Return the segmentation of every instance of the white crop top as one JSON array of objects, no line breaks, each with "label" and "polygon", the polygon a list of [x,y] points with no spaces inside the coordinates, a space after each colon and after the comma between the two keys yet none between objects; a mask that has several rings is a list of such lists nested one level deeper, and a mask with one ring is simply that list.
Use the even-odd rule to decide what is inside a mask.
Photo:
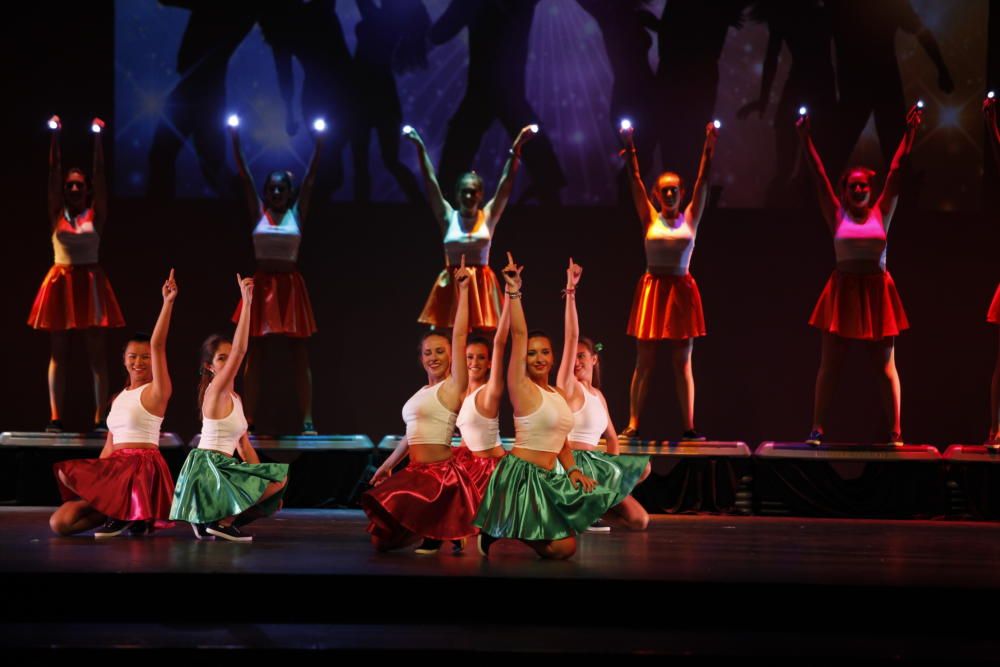
[{"label": "white crop top", "polygon": [[466,397],[458,414],[456,425],[461,431],[462,439],[470,451],[487,451],[501,444],[499,433],[499,416],[491,418],[484,417],[476,407],[476,396],[487,386],[484,384]]},{"label": "white crop top", "polygon": [[293,205],[285,213],[279,222],[275,223],[269,213],[265,211],[253,232],[253,240],[256,260],[277,260],[293,262],[297,261],[301,238],[301,233],[296,214],[297,207]]},{"label": "white crop top", "polygon": [[878,207],[873,207],[867,218],[862,222],[858,222],[850,218],[846,211],[842,215],[834,235],[834,244],[835,254],[837,262],[852,260],[871,260],[878,261],[881,269],[885,271],[887,238],[881,214]]},{"label": "white crop top", "polygon": [[69,212],[64,207],[52,235],[52,241],[54,253],[54,263],[66,265],[82,265],[98,263],[100,237],[94,225],[94,213],[92,208],[88,208],[75,218],[71,220]]},{"label": "white crop top", "polygon": [[164,417],[159,417],[148,412],[141,404],[142,391],[152,383],[147,383],[135,389],[126,389],[120,392],[113,402],[106,421],[111,434],[113,444],[140,443],[159,444],[160,428]]},{"label": "white crop top", "polygon": [[466,265],[488,266],[491,241],[491,232],[485,212],[480,208],[475,222],[471,229],[467,231],[462,228],[459,210],[452,210],[443,242],[447,266],[459,266],[464,253]]},{"label": "white crop top", "polygon": [[201,436],[198,448],[216,451],[232,457],[240,439],[247,430],[248,426],[241,401],[238,396],[232,393],[232,409],[228,415],[221,419],[211,419],[203,416]]},{"label": "white crop top", "polygon": [[695,243],[696,232],[686,221],[682,212],[672,223],[660,215],[648,226],[644,240],[647,268],[653,273],[659,272],[677,275],[684,275],[688,273],[692,253]]},{"label": "white crop top", "polygon": [[608,426],[608,414],[602,401],[584,387],[583,392],[585,399],[579,411],[573,412],[573,427],[567,437],[570,442],[577,442],[589,445],[597,445]]},{"label": "white crop top", "polygon": [[444,383],[440,382],[434,385],[422,387],[404,405],[402,415],[406,425],[406,435],[409,445],[420,444],[429,444],[450,445],[454,433],[457,414],[447,409],[439,400],[437,393]]},{"label": "white crop top", "polygon": [[573,427],[573,414],[562,395],[555,391],[546,391],[536,387],[543,397],[539,408],[532,414],[514,418],[515,428],[515,447],[544,452],[557,453],[561,450],[565,443],[567,435]]}]

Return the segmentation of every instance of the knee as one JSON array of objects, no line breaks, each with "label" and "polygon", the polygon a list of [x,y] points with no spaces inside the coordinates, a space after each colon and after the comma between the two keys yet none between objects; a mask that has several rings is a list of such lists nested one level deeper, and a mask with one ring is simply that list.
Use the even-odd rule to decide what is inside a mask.
[{"label": "knee", "polygon": [[546,557],[555,560],[563,560],[568,559],[574,555],[576,551],[576,542],[575,538],[569,538],[550,545],[547,551]]},{"label": "knee", "polygon": [[60,515],[59,510],[50,516],[49,521],[49,525],[52,532],[59,536],[65,536],[69,535],[68,525]]},{"label": "knee", "polygon": [[651,473],[651,463],[648,461],[637,483],[643,482],[647,478],[648,478]]},{"label": "knee", "polygon": [[641,509],[638,513],[630,516],[626,519],[626,526],[629,530],[636,531],[643,531],[647,530],[649,522],[649,514]]}]

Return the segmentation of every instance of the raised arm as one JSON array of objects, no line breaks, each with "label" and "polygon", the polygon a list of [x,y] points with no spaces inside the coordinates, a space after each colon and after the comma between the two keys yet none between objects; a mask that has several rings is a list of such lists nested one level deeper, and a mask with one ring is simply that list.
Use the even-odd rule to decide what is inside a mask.
[{"label": "raised arm", "polygon": [[836,230],[838,212],[840,208],[840,202],[830,182],[820,157],[812,140],[809,116],[801,115],[797,120],[796,125],[806,156],[817,193],[821,211],[824,218],[832,232]]},{"label": "raised arm", "polygon": [[909,110],[906,120],[906,129],[892,161],[882,192],[876,204],[882,214],[883,226],[888,227],[898,201],[902,178],[902,173],[912,148],[916,132],[922,120],[922,111],[919,107],[915,106]]},{"label": "raised arm", "polygon": [[49,120],[50,125],[55,125],[51,130],[49,153],[48,186],[48,200],[49,222],[54,227],[61,215],[64,203],[63,196],[63,180],[61,162],[61,151],[60,144],[61,122],[58,116],[54,115]]},{"label": "raised arm", "polygon": [[[229,393],[233,390],[234,381],[247,350],[249,333],[250,313],[252,309],[253,287],[253,278],[243,278],[237,273],[237,278],[242,298],[241,310],[233,338],[230,354],[224,366],[215,376],[209,386],[205,396],[205,415],[211,418],[220,418],[225,416],[230,399]],[[219,416],[210,416],[209,412]]]},{"label": "raised arm", "polygon": [[452,334],[451,347],[451,373],[445,382],[446,386],[443,391],[447,391],[456,406],[460,406],[468,385],[468,369],[465,357],[465,351],[468,337],[469,321],[469,290],[473,271],[465,266],[465,258],[463,254],[460,266],[454,271],[455,287],[458,291],[458,302]]},{"label": "raised arm", "polygon": [[564,291],[566,303],[564,317],[564,347],[557,376],[557,386],[563,390],[568,401],[578,392],[578,384],[574,372],[575,362],[579,340],[579,329],[578,316],[575,299],[575,291],[582,274],[582,267],[576,263],[570,258],[567,273],[566,287]]},{"label": "raised arm", "polygon": [[[479,394],[485,394],[486,405],[491,408],[499,405],[505,385],[503,371],[504,354],[510,330],[510,298],[505,295],[494,339],[491,363],[492,371],[485,390]],[[518,277],[517,283],[519,291],[520,282]]]},{"label": "raised arm", "polygon": [[105,125],[103,120],[95,117],[92,121],[92,126],[100,128],[99,132],[94,132],[94,149],[92,177],[93,194],[92,207],[94,214],[94,222],[97,233],[102,233],[104,224],[107,220],[108,194],[104,151],[103,146],[103,132]]},{"label": "raised arm", "polygon": [[443,195],[437,179],[433,163],[430,158],[425,145],[420,136],[414,128],[408,126],[408,131],[403,136],[413,143],[417,150],[420,167],[425,183],[426,195],[434,216],[440,227],[443,236],[447,231],[448,218],[451,213],[452,208]]},{"label": "raised arm", "polygon": [[521,300],[521,272],[524,268],[516,265],[511,255],[508,251],[508,264],[504,268],[502,274],[505,281],[505,290],[510,302],[510,317],[511,351],[507,372],[508,389],[516,415],[523,407],[526,391],[526,383],[530,382],[526,373],[526,365],[528,334],[526,321]]},{"label": "raised arm", "polygon": [[502,172],[495,195],[484,207],[484,211],[487,217],[487,224],[491,230],[495,227],[513,191],[514,179],[520,164],[523,144],[535,136],[537,126],[529,125],[521,129],[509,151],[509,155]]},{"label": "raised arm", "polygon": [[634,144],[633,127],[620,129],[620,135],[624,143],[625,147],[623,152],[628,163],[626,167],[629,173],[629,182],[634,204],[644,230],[654,221],[657,215],[656,209],[650,201],[642,180],[642,176],[637,157],[637,152]]},{"label": "raised arm", "polygon": [[238,127],[229,126],[234,159],[243,186],[245,202],[252,226],[256,224],[261,214],[261,206],[256,187],[242,148]]},{"label": "raised arm", "polygon": [[173,268],[161,289],[163,303],[150,339],[151,359],[153,374],[152,386],[147,390],[141,398],[144,407],[153,414],[162,416],[165,412],[167,405],[172,393],[172,386],[166,352],[166,345],[173,306],[178,292]]},{"label": "raised arm", "polygon": [[315,137],[314,150],[307,171],[303,180],[297,200],[297,204],[299,215],[298,219],[300,226],[304,225],[307,214],[313,188],[315,182],[320,158],[323,133],[319,131],[313,130]]},{"label": "raised arm", "polygon": [[706,127],[705,134],[705,140],[698,173],[693,189],[692,199],[687,208],[686,217],[690,226],[697,227],[703,214],[706,205],[709,188],[709,174],[714,153],[716,141],[718,136],[718,131],[713,122],[709,122]]}]

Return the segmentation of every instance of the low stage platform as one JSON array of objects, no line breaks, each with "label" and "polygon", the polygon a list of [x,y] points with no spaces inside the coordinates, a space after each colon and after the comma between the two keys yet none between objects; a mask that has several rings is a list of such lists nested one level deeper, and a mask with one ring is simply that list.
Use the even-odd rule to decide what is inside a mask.
[{"label": "low stage platform", "polygon": [[470,546],[458,556],[446,549],[434,556],[416,556],[412,552],[374,553],[368,542],[363,513],[346,510],[287,510],[252,525],[255,543],[197,542],[185,523],[149,536],[98,541],[87,535],[64,539],[48,533],[48,508],[0,508],[0,574],[4,592],[0,644],[6,649],[138,647],[146,649],[212,647],[463,655],[485,653],[644,656],[654,654],[707,658],[745,655],[851,657],[885,660],[995,658],[1000,652],[992,609],[1000,589],[1000,526],[988,523],[709,516],[655,516],[648,531],[581,535],[577,554],[567,562],[542,562],[523,544],[497,542],[487,562]]}]

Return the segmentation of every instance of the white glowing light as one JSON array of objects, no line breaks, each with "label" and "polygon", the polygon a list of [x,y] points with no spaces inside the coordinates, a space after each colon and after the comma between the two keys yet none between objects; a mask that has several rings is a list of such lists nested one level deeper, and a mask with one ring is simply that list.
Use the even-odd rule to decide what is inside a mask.
[{"label": "white glowing light", "polygon": [[918,100],[916,104],[916,105],[918,109],[922,109],[924,108],[924,104],[923,100]]},{"label": "white glowing light", "polygon": [[798,112],[800,116],[804,116],[807,115],[807,110],[806,106],[800,106]]},{"label": "white glowing light", "polygon": [[995,98],[995,94],[992,90],[987,93],[987,98],[989,99],[993,99]]},{"label": "white glowing light", "polygon": [[101,126],[97,123],[93,123],[91,126],[91,131],[96,134],[100,133],[102,130]]},{"label": "white glowing light", "polygon": [[50,119],[47,124],[50,130],[54,130],[58,129],[58,122],[53,119]]},{"label": "white glowing light", "polygon": [[716,129],[720,129],[722,125],[720,121],[716,119],[716,120],[713,121],[713,124]]},{"label": "white glowing light", "polygon": [[528,126],[532,133],[538,133],[539,131],[539,126],[536,124],[532,124]]},{"label": "white glowing light", "polygon": [[414,128],[410,125],[407,124],[402,127],[402,134],[407,135],[413,132]]},{"label": "white glowing light", "polygon": [[622,119],[620,122],[620,129],[623,130],[628,130],[632,128],[632,124],[630,120],[626,119]]},{"label": "white glowing light", "polygon": [[313,123],[313,129],[318,132],[324,132],[327,127],[326,121],[322,118],[317,118]]},{"label": "white glowing light", "polygon": [[227,123],[229,127],[233,127],[234,128],[239,127],[240,123],[240,119],[238,115],[232,113],[227,119]]}]

